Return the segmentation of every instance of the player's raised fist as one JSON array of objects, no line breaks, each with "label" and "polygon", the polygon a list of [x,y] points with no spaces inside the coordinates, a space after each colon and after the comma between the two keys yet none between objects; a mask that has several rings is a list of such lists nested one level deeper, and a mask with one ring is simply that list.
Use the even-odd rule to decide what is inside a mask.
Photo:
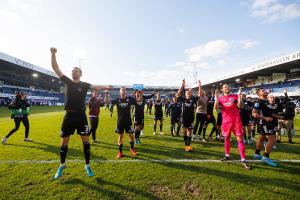
[{"label": "player's raised fist", "polygon": [[183,79],[182,81],[182,85],[184,88],[185,84],[185,79]]},{"label": "player's raised fist", "polygon": [[240,87],[238,91],[238,95],[240,95],[242,92],[242,87]]},{"label": "player's raised fist", "polygon": [[57,53],[57,49],[53,47],[51,47],[50,50],[51,53],[53,54]]},{"label": "player's raised fist", "polygon": [[215,95],[214,93],[215,97],[217,97],[219,96],[219,90],[217,88],[215,91]]},{"label": "player's raised fist", "polygon": [[198,86],[201,86],[201,80],[198,80]]}]

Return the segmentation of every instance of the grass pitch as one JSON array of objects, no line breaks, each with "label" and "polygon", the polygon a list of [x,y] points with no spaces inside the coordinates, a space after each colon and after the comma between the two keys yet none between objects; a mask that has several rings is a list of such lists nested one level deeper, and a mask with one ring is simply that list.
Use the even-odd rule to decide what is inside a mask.
[{"label": "grass pitch", "polygon": [[[102,109],[97,136],[101,143],[91,145],[91,165],[96,177],[87,177],[84,168],[83,148],[79,136],[75,135],[71,137],[67,159],[67,167],[62,178],[58,180],[51,180],[59,164],[59,145],[60,141],[59,132],[64,113],[61,107],[42,107],[33,109],[30,118],[30,137],[35,141],[31,143],[24,143],[24,129],[21,124],[21,129],[9,138],[6,145],[0,145],[0,199],[300,199],[300,163],[280,162],[276,169],[259,162],[251,163],[253,170],[248,172],[238,162],[230,163],[208,162],[170,162],[170,160],[188,159],[188,161],[195,160],[218,160],[223,154],[223,144],[218,142],[205,143],[192,141],[193,151],[188,153],[183,151],[183,137],[171,137],[169,131],[170,127],[169,118],[164,117],[164,135],[153,136],[153,115],[145,115],[145,136],[141,137],[141,145],[136,146],[138,157],[132,158],[129,151],[129,138],[125,137],[123,154],[126,156],[120,162],[116,160],[117,148],[117,135],[114,131],[116,122],[116,111],[111,119],[109,112]],[[294,140],[296,144],[287,144],[287,138],[283,136],[283,143],[277,144],[278,148],[273,151],[271,158],[277,160],[300,160],[300,137],[296,136]],[[0,121],[1,139],[13,126],[13,121],[9,117],[8,109],[0,108]],[[231,155],[233,159],[239,160],[236,140],[232,141]],[[254,144],[246,144],[247,159],[251,161],[255,146]],[[297,136],[300,133],[300,120],[298,115],[296,121]]]}]

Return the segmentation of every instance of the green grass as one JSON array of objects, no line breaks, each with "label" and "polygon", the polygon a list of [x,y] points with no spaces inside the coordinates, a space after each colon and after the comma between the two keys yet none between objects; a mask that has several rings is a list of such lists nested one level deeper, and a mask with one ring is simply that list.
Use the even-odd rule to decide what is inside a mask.
[{"label": "green grass", "polygon": [[[5,164],[0,164],[0,199],[300,199],[300,163],[279,163],[279,167],[273,168],[261,163],[252,163],[253,171],[248,171],[243,169],[239,163],[124,163],[92,163],[91,165],[96,177],[90,178],[86,176],[83,163],[67,163],[67,168],[64,172],[64,176],[59,180],[52,180],[59,163]],[[8,145],[0,145],[0,160],[59,160],[60,127],[64,112],[53,112],[51,113],[30,114],[31,129],[30,136],[35,141],[31,143],[23,142],[24,132],[23,127],[8,140]],[[146,115],[145,126],[146,135],[141,138],[142,145],[137,146],[138,158],[131,158],[129,151],[129,142],[128,137],[125,138],[124,147],[125,160],[137,159],[148,160],[156,159],[160,160],[171,159],[219,159],[223,154],[223,144],[216,142],[207,143],[193,142],[194,151],[189,153],[183,152],[183,139],[178,137],[172,138],[169,134],[169,118],[165,118],[164,136],[152,136],[152,130],[153,116]],[[108,112],[102,109],[99,127],[97,133],[101,143],[91,145],[91,158],[99,160],[114,160],[117,152],[117,135],[114,131],[116,120],[116,111],[111,119]],[[283,143],[276,145],[279,147],[270,155],[274,159],[300,159],[300,139],[298,135],[294,140],[296,144],[287,144],[287,138],[283,136]],[[78,135],[74,135],[71,139],[67,160],[83,159],[82,144]],[[0,121],[1,133],[3,137],[13,126],[13,121],[7,117],[2,117]],[[232,143],[232,159],[240,159],[235,139]],[[251,160],[255,146],[246,144],[246,150],[249,160]],[[300,122],[299,116],[296,121],[297,134],[299,134]]]}]

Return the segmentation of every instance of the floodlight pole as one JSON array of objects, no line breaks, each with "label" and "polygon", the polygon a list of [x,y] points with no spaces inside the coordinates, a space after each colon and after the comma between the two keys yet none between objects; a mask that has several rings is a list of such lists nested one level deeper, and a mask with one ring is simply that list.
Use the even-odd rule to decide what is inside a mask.
[{"label": "floodlight pole", "polygon": [[195,83],[196,85],[197,81],[197,71],[196,70],[197,62],[200,62],[198,61],[195,61],[191,62],[193,66],[193,73],[192,71],[193,83]]}]

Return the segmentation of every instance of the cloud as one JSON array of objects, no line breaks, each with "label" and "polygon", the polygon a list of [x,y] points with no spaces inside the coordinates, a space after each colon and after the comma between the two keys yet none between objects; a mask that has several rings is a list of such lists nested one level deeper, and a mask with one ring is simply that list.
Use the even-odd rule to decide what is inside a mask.
[{"label": "cloud", "polygon": [[0,22],[5,22],[3,23],[7,22],[12,24],[17,22],[18,16],[15,12],[10,11],[6,10],[0,10]]},{"label": "cloud", "polygon": [[278,1],[276,0],[253,0],[252,9],[255,9],[265,7],[263,8],[268,7],[272,4],[276,3]]},{"label": "cloud", "polygon": [[300,17],[300,7],[299,3],[294,3],[286,4],[278,3],[278,0],[253,0],[250,10],[250,16],[262,19],[263,23],[267,23],[269,24],[279,22],[284,22],[295,19],[299,17]]},{"label": "cloud", "polygon": [[180,34],[184,35],[185,34],[185,30],[181,27],[177,28],[177,30]]},{"label": "cloud", "polygon": [[[214,79],[215,74],[220,74],[220,69],[226,69],[223,67],[230,65],[235,66],[236,61],[231,58],[229,53],[232,51],[238,51],[244,48],[245,49],[253,48],[254,46],[259,45],[259,41],[257,41],[250,39],[246,39],[242,40],[216,40],[205,43],[195,47],[191,48],[185,50],[186,60],[177,61],[173,64],[164,67],[160,67],[156,72],[150,69],[157,69],[157,67],[149,68],[149,70],[136,71],[132,72],[125,72],[123,75],[129,79],[134,79],[138,83],[143,83],[146,85],[162,85],[179,86],[181,78],[186,78],[187,81],[190,81],[190,86],[195,79],[206,80],[202,82],[204,83],[209,80]],[[209,76],[206,75],[210,72]],[[211,71],[215,71],[212,74]]]},{"label": "cloud", "polygon": [[23,14],[27,14],[31,12],[32,11],[31,9],[34,4],[38,3],[38,0],[9,0],[7,1],[0,1],[0,21],[3,23],[8,23],[12,24],[16,23],[19,19],[21,19]]},{"label": "cloud", "polygon": [[73,54],[76,59],[87,59],[87,51],[83,49],[79,48],[78,48],[74,50]]},{"label": "cloud", "polygon": [[224,57],[228,52],[231,46],[231,45],[228,41],[224,40],[215,40],[199,46],[185,50],[185,52],[188,56],[190,62],[200,62],[208,58],[215,59]]},{"label": "cloud", "polygon": [[180,80],[185,77],[181,70],[177,70],[164,68],[164,69],[159,70],[155,71],[147,70],[143,70],[135,72],[125,72],[124,75],[130,79],[134,78],[136,83],[142,83],[146,85],[162,86],[163,85],[175,86],[180,84]]},{"label": "cloud", "polygon": [[247,49],[251,48],[260,44],[258,41],[256,41],[249,39],[244,40],[240,41],[240,45],[241,44],[243,49]]}]

